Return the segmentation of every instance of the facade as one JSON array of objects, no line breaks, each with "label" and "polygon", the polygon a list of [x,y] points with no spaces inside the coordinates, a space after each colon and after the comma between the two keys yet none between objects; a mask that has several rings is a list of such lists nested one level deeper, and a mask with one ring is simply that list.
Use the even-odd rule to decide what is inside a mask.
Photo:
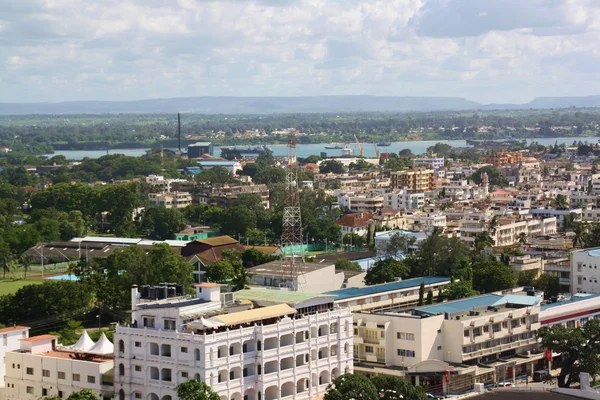
[{"label": "facade", "polygon": [[600,274],[598,267],[600,264],[600,248],[592,248],[588,249],[584,249],[571,252],[571,294],[582,293],[600,293],[600,285],[598,281],[600,278]]},{"label": "facade", "polygon": [[397,189],[391,192],[384,194],[384,199],[385,207],[397,210],[410,210],[419,209],[425,206],[425,197],[424,193],[410,193],[407,189],[403,188],[401,189]]},{"label": "facade", "polygon": [[296,291],[306,293],[322,293],[343,288],[347,283],[345,275],[343,271],[336,271],[334,264],[320,263],[302,263],[299,260],[293,269],[288,260],[277,260],[247,269],[252,276],[250,281],[257,286]]},{"label": "facade", "polygon": [[166,193],[148,193],[148,197],[150,202],[157,205],[162,206],[166,208],[184,208],[192,204],[192,197],[190,193],[186,192],[172,192]]},{"label": "facade", "polygon": [[28,338],[29,331],[29,327],[23,326],[13,326],[15,327],[4,328],[0,329],[0,334],[2,337],[2,346],[0,346],[0,355],[2,362],[0,362],[0,389],[4,390],[5,386],[6,365],[6,353],[9,352],[20,349],[22,339]]},{"label": "facade", "polygon": [[344,236],[349,233],[354,233],[363,236],[367,234],[370,221],[372,217],[371,213],[365,212],[359,212],[361,213],[347,214],[336,221],[336,224],[340,226],[341,230],[342,236]]},{"label": "facade", "polygon": [[[176,384],[195,378],[205,382],[224,399],[247,400],[292,398],[302,400],[324,395],[329,382],[340,374],[353,372],[351,314],[349,309],[334,308],[332,296],[312,295],[299,296],[291,291],[288,298],[281,299],[286,292],[266,290],[263,296],[253,295],[254,301],[245,300],[241,303],[225,295],[220,300],[220,286],[213,284],[197,284],[197,298],[178,298],[150,301],[143,300],[135,287],[132,291],[132,322],[127,326],[118,326],[115,335],[115,365],[118,372],[115,376],[115,393],[117,399],[132,399],[171,400],[176,398],[175,389]],[[274,300],[268,298],[271,292],[279,297]]]},{"label": "facade", "polygon": [[208,155],[212,156],[214,153],[213,144],[209,142],[199,142],[192,144],[188,145],[187,151],[188,155],[188,158],[199,158],[204,155]]},{"label": "facade", "polygon": [[482,163],[487,164],[491,164],[497,167],[501,167],[510,164],[516,164],[522,162],[523,158],[523,153],[519,152],[497,152],[491,155],[482,157]]},{"label": "facade", "polygon": [[358,194],[341,194],[338,198],[338,205],[347,209],[352,212],[373,212],[378,209],[382,208],[384,205],[384,197],[380,195]]},{"label": "facade", "polygon": [[269,200],[269,190],[267,185],[261,184],[238,185],[222,184],[215,184],[198,187],[193,197],[194,199],[194,203],[205,204],[226,208],[241,195],[257,195],[261,198],[262,204],[265,209],[268,209],[270,205]]},{"label": "facade", "polygon": [[81,352],[75,352],[67,348],[60,348],[56,342],[58,337],[51,335],[44,335],[21,339],[20,348],[6,353],[4,362],[5,366],[5,399],[34,400],[47,396],[57,396],[61,398],[67,398],[71,393],[87,389],[94,391],[102,400],[113,399],[113,363],[112,354],[106,355],[98,355]]},{"label": "facade", "polygon": [[413,159],[413,168],[425,168],[432,169],[436,171],[444,168],[445,162],[444,157],[418,157]]},{"label": "facade", "polygon": [[571,269],[570,262],[569,258],[565,257],[564,257],[545,260],[544,267],[544,273],[549,275],[558,276],[560,285],[560,293],[571,293]]},{"label": "facade", "polygon": [[[387,374],[409,377],[413,383],[426,385],[429,391],[441,393],[459,392],[471,389],[476,382],[487,384],[524,374],[533,375],[543,362],[543,354],[538,351],[538,344],[535,332],[540,326],[540,306],[542,297],[538,295],[527,295],[515,289],[515,293],[497,293],[412,309],[394,306],[375,311],[367,310],[354,313],[354,370],[368,375]],[[446,381],[443,376],[449,373],[451,377]]]},{"label": "facade", "polygon": [[565,215],[575,214],[575,219],[582,219],[583,210],[581,208],[562,210],[553,209],[537,208],[533,208],[529,210],[530,214],[540,217],[545,218],[556,217],[557,222],[558,226],[563,224]]},{"label": "facade", "polygon": [[433,179],[434,171],[430,169],[414,169],[410,168],[408,171],[396,172],[391,173],[391,188],[406,188],[411,191],[416,192],[423,192],[432,190],[434,187]]},{"label": "facade", "polygon": [[[174,186],[177,185],[194,184],[185,179],[165,179],[164,176],[158,175],[149,175],[143,179],[142,183],[154,190],[163,191],[169,192],[174,189]],[[177,189],[175,190],[181,191],[181,189]]]}]

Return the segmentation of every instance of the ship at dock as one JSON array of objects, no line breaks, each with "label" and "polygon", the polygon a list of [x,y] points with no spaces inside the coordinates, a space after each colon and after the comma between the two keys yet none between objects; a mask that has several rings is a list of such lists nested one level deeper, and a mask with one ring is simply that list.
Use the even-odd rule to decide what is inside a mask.
[{"label": "ship at dock", "polygon": [[241,155],[258,155],[262,152],[271,152],[273,151],[264,145],[258,146],[250,147],[252,146],[245,147],[229,146],[225,147],[221,147],[221,152],[226,151],[238,152]]}]

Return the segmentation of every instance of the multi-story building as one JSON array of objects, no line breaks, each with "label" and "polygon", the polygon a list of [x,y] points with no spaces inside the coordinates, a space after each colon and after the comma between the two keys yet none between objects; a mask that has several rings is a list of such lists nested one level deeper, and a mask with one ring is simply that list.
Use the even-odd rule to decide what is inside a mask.
[{"label": "multi-story building", "polygon": [[[164,176],[158,175],[150,175],[142,179],[142,183],[147,186],[155,190],[162,192],[169,192],[173,189],[175,184],[194,184],[186,179],[165,179]],[[175,190],[180,190],[179,188]]]},{"label": "multi-story building", "polygon": [[205,204],[226,208],[241,195],[256,195],[260,197],[263,206],[268,209],[270,205],[269,200],[269,190],[267,185],[261,184],[238,185],[224,184],[214,184],[212,185],[207,185],[197,188],[193,197],[194,203]]},{"label": "multi-story building", "polygon": [[416,169],[410,168],[406,171],[396,172],[391,172],[391,188],[406,188],[411,191],[416,192],[423,192],[432,190],[434,187],[433,177],[434,175],[434,171],[430,169]]},{"label": "multi-story building", "polygon": [[48,396],[57,396],[61,398],[67,398],[71,393],[88,389],[98,394],[100,399],[104,400],[113,399],[113,377],[114,373],[113,352],[113,346],[104,335],[96,345],[84,332],[84,336],[89,346],[69,348],[62,347],[57,344],[57,337],[52,335],[44,335],[20,339],[20,348],[6,353],[4,361],[5,369],[5,399],[34,400]]},{"label": "multi-story building", "polygon": [[383,207],[384,205],[384,197],[380,195],[362,194],[342,194],[338,196],[338,205],[347,209],[352,212],[373,212]]},{"label": "multi-story building", "polygon": [[[557,229],[555,217],[543,218],[531,218],[531,216],[524,215],[519,218],[509,217],[501,217],[497,219],[498,223],[495,229],[491,236],[496,246],[504,246],[513,245],[519,242],[523,237],[528,238],[534,235],[548,235],[556,233]],[[476,236],[485,231],[492,231],[490,221],[480,220],[466,220],[461,221],[461,240],[473,245]]]},{"label": "multi-story building", "polygon": [[487,384],[507,378],[513,378],[524,373],[531,376],[543,361],[543,354],[538,351],[538,341],[534,333],[540,326],[540,306],[542,298],[540,293],[524,294],[520,288],[506,293],[497,293],[410,309],[394,306],[372,311],[355,312],[353,316],[354,322],[354,371],[370,375],[383,374],[410,377],[414,384],[421,384],[433,392],[446,393],[471,389],[474,383],[479,382]]},{"label": "multi-story building", "polygon": [[416,168],[426,168],[436,170],[444,169],[445,161],[444,157],[418,157],[413,159],[413,166]]},{"label": "multi-story building", "polygon": [[2,337],[2,344],[0,347],[0,359],[2,360],[0,363],[0,390],[4,390],[5,384],[4,378],[5,380],[6,371],[5,367],[6,363],[6,353],[12,351],[20,349],[21,345],[21,340],[28,338],[29,327],[24,326],[15,326],[11,327],[0,329],[0,334]]},{"label": "multi-story building", "polygon": [[487,164],[491,164],[497,167],[504,166],[508,164],[516,164],[522,162],[523,158],[523,153],[519,152],[495,152],[494,154],[482,157],[482,163]]},{"label": "multi-story building", "polygon": [[600,293],[600,273],[598,268],[600,265],[600,248],[589,248],[571,252],[571,293]]},{"label": "multi-story building", "polygon": [[118,399],[140,398],[154,400],[176,399],[175,385],[194,378],[205,382],[223,398],[239,400],[272,400],[284,398],[310,399],[324,394],[329,383],[340,374],[353,372],[352,319],[350,309],[334,307],[333,296],[321,295],[304,296],[300,300],[295,292],[289,292],[289,299],[282,302],[269,300],[269,293],[278,291],[265,290],[264,298],[241,302],[234,299],[232,294],[220,295],[220,284],[198,284],[196,297],[169,298],[151,301],[144,298],[144,287],[140,293],[135,286],[132,290],[132,320],[128,326],[118,326],[115,335],[115,393]]},{"label": "multi-story building", "polygon": [[184,208],[192,204],[192,197],[190,193],[186,192],[170,192],[168,193],[148,193],[148,197],[150,202],[154,204],[168,208]]},{"label": "multi-story building", "polygon": [[405,217],[410,228],[414,230],[427,231],[431,230],[434,228],[440,228],[443,230],[446,226],[446,216],[442,213],[437,213],[435,212],[431,213],[417,212],[413,214],[407,214]]},{"label": "multi-story building", "polygon": [[571,293],[571,269],[570,262],[569,258],[565,257],[556,258],[545,260],[544,265],[544,273],[552,276],[556,276],[559,278],[560,288],[560,293]]},{"label": "multi-story building", "polygon": [[415,193],[409,192],[409,190],[405,188],[400,188],[384,194],[384,199],[385,207],[397,210],[408,210],[419,209],[425,206],[425,197],[424,193]]},{"label": "multi-story building", "polygon": [[533,208],[529,210],[530,214],[540,217],[545,218],[556,217],[557,223],[559,226],[563,224],[565,215],[569,215],[574,214],[576,219],[582,219],[583,210],[580,208],[573,208],[565,210],[550,209],[542,208]]},{"label": "multi-story building", "polygon": [[231,174],[236,175],[238,170],[242,170],[242,165],[239,161],[217,160],[199,160],[198,163],[202,170],[206,170],[211,169],[215,167],[221,167],[227,169]]}]

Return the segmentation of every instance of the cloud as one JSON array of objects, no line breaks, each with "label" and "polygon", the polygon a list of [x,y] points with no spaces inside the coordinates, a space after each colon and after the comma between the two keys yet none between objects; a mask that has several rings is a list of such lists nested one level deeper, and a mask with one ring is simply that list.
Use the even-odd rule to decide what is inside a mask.
[{"label": "cloud", "polygon": [[590,79],[600,51],[600,6],[596,0],[217,0],[105,0],[98,2],[79,0],[0,0],[0,101],[118,100],[205,95],[237,95],[252,96],[354,94],[463,96],[474,100],[495,102],[524,101],[543,95],[572,95],[600,93],[600,83]]}]

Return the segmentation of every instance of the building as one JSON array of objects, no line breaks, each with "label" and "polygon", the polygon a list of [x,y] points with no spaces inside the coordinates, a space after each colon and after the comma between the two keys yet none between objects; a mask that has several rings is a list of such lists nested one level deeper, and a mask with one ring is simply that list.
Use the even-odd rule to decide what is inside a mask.
[{"label": "building", "polygon": [[406,188],[410,191],[415,192],[423,192],[432,190],[434,187],[433,179],[434,171],[430,169],[416,169],[410,168],[409,170],[405,171],[391,173],[391,188]]},{"label": "building", "polygon": [[384,205],[384,196],[379,195],[361,194],[340,194],[338,197],[338,206],[345,208],[351,212],[359,213],[362,212],[373,212],[383,207]]},{"label": "building", "polygon": [[408,210],[421,209],[425,204],[425,197],[424,193],[414,193],[410,192],[405,188],[397,189],[391,192],[384,194],[384,199],[385,207],[397,210]]},{"label": "building", "polygon": [[600,293],[600,285],[598,281],[600,278],[600,274],[598,267],[600,264],[600,248],[591,248],[587,249],[577,250],[571,252],[571,271],[571,294],[582,293]]},{"label": "building", "polygon": [[418,157],[413,159],[413,168],[423,168],[432,169],[436,171],[444,168],[445,162],[444,157]]},{"label": "building", "polygon": [[497,167],[501,167],[510,164],[517,164],[523,161],[523,153],[519,152],[495,152],[494,154],[482,157],[482,164],[491,164]]},{"label": "building", "polygon": [[[147,186],[157,191],[164,192],[164,191],[169,192],[174,189],[176,184],[181,185],[193,185],[193,183],[185,179],[165,179],[164,176],[158,175],[150,175],[143,178],[142,183]],[[177,188],[176,191],[182,191],[181,189]]]},{"label": "building", "polygon": [[404,217],[407,219],[407,224],[410,228],[414,230],[425,231],[430,231],[435,228],[439,228],[443,230],[446,226],[446,216],[442,213],[429,213],[417,212],[413,214],[408,214]]},{"label": "building", "polygon": [[115,361],[116,371],[114,391],[118,399],[140,399],[163,400],[176,398],[175,388],[178,384],[194,378],[207,383],[223,399],[270,400],[292,398],[299,400],[310,399],[323,395],[332,379],[344,373],[353,373],[352,334],[352,318],[349,308],[335,308],[332,296],[270,290],[265,289],[262,295],[256,291],[243,291],[221,295],[219,284],[198,284],[196,298],[183,297],[149,301],[134,287],[132,291],[132,322],[125,326],[117,326],[115,336]]},{"label": "building", "polygon": [[514,378],[523,374],[531,375],[545,363],[535,333],[540,326],[540,306],[542,298],[539,294],[526,295],[518,289],[504,293],[496,293],[421,307],[413,308],[392,305],[375,311],[367,310],[353,313],[354,329],[354,371],[370,375],[393,375],[410,378],[414,384],[425,386],[428,391],[445,394],[470,390],[475,383],[489,384],[507,378]]},{"label": "building", "polygon": [[34,400],[47,396],[57,396],[61,398],[66,398],[74,392],[89,389],[98,394],[100,399],[104,400],[113,399],[113,377],[114,373],[113,352],[113,346],[104,335],[95,345],[85,331],[79,342],[70,347],[64,347],[57,344],[57,337],[52,335],[44,335],[20,339],[20,348],[6,353],[4,361],[5,369],[5,399]]},{"label": "building", "polygon": [[234,185],[230,184],[214,184],[212,185],[204,185],[197,188],[193,197],[194,199],[194,203],[206,204],[223,208],[227,208],[236,200],[242,195],[256,195],[260,197],[262,204],[265,209],[268,209],[270,205],[269,200],[269,190],[267,185],[263,184]]},{"label": "building", "polygon": [[186,242],[198,240],[206,239],[218,236],[219,233],[208,226],[197,226],[195,227],[189,226],[184,229],[175,235],[175,239],[181,241],[186,241]]},{"label": "building", "polygon": [[185,245],[181,250],[181,255],[187,258],[196,268],[194,272],[197,283],[201,281],[201,277],[204,272],[204,267],[222,259],[222,255],[224,251],[232,251],[242,252],[245,250],[243,246],[238,243],[238,241],[228,236],[218,236],[214,237],[192,241],[185,244]]},{"label": "building", "polygon": [[346,234],[353,233],[363,236],[367,234],[370,221],[372,217],[371,213],[365,212],[361,212],[359,213],[347,214],[343,216],[336,221],[336,224],[341,227],[342,236],[345,236]]},{"label": "building", "polygon": [[192,195],[188,192],[163,192],[161,193],[148,193],[148,197],[150,202],[156,205],[163,206],[166,208],[184,208],[192,204]]},{"label": "building", "polygon": [[[298,261],[292,270],[289,260],[276,260],[247,269],[252,276],[251,283],[258,286],[266,287],[310,293],[322,293],[340,289],[349,283],[343,271],[336,271],[334,263],[328,263],[304,262]],[[361,287],[365,285],[362,282]]]},{"label": "building", "polygon": [[236,175],[238,170],[242,170],[242,164],[236,161],[220,160],[198,160],[198,164],[202,170],[207,170],[211,169],[215,167],[222,167],[228,170],[231,174]]},{"label": "building", "polygon": [[571,270],[570,261],[568,257],[560,257],[547,260],[545,260],[544,267],[544,273],[549,275],[558,276],[560,285],[560,293],[571,293]]},{"label": "building", "polygon": [[6,353],[20,349],[21,345],[21,340],[28,338],[30,328],[25,326],[12,326],[14,327],[2,328],[0,330],[0,334],[2,337],[2,346],[0,346],[0,357],[2,361],[0,364],[0,390],[5,390],[6,360]]},{"label": "building", "polygon": [[209,142],[199,142],[192,144],[188,145],[187,151],[189,159],[195,158],[199,158],[204,155],[208,155],[212,156],[214,153],[213,144]]},{"label": "building", "polygon": [[564,217],[567,215],[575,214],[575,219],[582,219],[583,210],[581,208],[577,208],[564,210],[551,209],[541,208],[533,208],[529,210],[530,214],[540,217],[545,218],[556,217],[557,224],[561,226],[564,222]]}]

